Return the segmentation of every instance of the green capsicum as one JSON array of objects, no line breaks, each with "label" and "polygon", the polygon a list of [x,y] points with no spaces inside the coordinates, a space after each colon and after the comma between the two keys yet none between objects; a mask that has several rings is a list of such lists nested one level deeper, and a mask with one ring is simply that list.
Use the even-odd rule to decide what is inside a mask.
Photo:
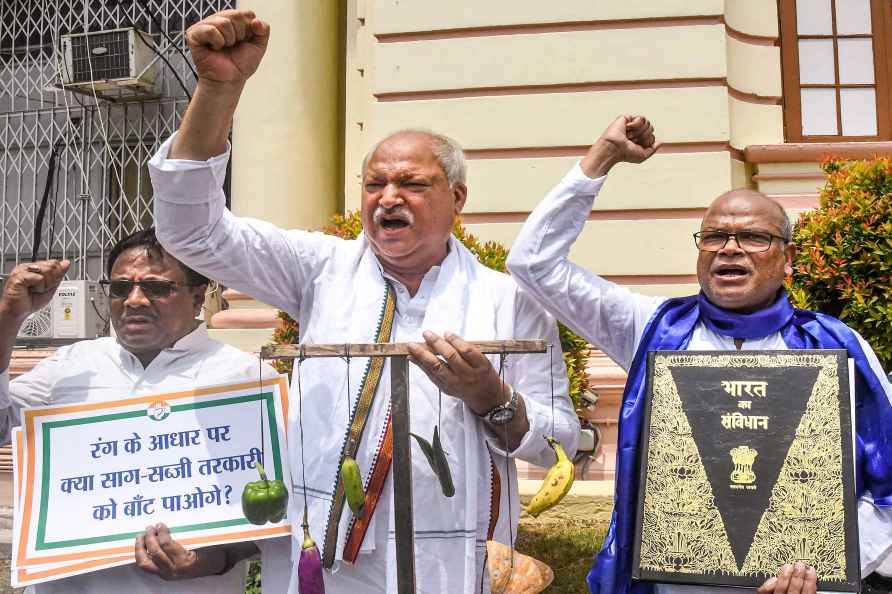
[{"label": "green capsicum", "polygon": [[282,520],[286,513],[288,501],[288,492],[283,482],[279,480],[269,480],[261,463],[255,463],[260,475],[260,480],[246,484],[242,494],[242,507],[245,517],[253,524],[262,525],[268,522],[276,523]]}]

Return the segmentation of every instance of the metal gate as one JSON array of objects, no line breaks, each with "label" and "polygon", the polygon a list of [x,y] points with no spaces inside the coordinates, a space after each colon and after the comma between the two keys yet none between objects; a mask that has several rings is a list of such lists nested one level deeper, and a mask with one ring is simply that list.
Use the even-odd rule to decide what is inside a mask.
[{"label": "metal gate", "polygon": [[[37,258],[60,257],[73,260],[71,278],[96,280],[104,276],[105,256],[116,240],[152,222],[152,195],[146,163],[162,141],[177,128],[195,81],[183,42],[184,29],[208,14],[234,6],[235,0],[1,0],[0,5],[0,274],[7,273],[13,266],[32,257],[38,209],[45,193],[49,201],[41,229],[42,241]],[[66,34],[135,27],[153,39],[157,75],[153,86],[144,94],[105,100],[95,86],[78,93],[60,90],[64,66],[59,41]]]}]

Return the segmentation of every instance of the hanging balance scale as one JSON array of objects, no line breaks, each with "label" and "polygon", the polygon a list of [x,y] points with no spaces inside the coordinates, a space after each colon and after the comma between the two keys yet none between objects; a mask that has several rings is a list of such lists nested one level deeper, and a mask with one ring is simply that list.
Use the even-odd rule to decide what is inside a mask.
[{"label": "hanging balance scale", "polygon": [[[390,361],[390,405],[393,434],[393,464],[404,470],[393,474],[394,515],[397,585],[398,594],[415,594],[414,531],[412,488],[411,437],[416,440],[439,480],[443,495],[449,497],[455,493],[451,472],[439,439],[441,418],[442,394],[438,394],[438,421],[431,441],[410,432],[410,414],[408,360],[408,343],[378,343],[269,345],[261,349],[261,360],[297,360],[295,371],[299,397],[299,424],[303,419],[303,406],[301,388],[301,364],[305,359],[319,357],[336,357],[345,359],[348,366],[348,402],[349,398],[349,366],[351,358],[368,357]],[[308,530],[306,483],[304,479],[303,545],[298,568],[301,591],[315,594],[324,592],[322,567],[326,564]],[[483,354],[500,355],[499,376],[504,381],[505,360],[509,354],[545,353],[547,346],[544,340],[497,340],[470,342]],[[363,515],[362,479],[352,457],[342,454],[339,483],[344,490],[344,498],[355,515]],[[555,505],[568,490],[573,477],[571,461],[568,481],[564,464],[560,479],[559,497],[549,494],[549,507]],[[560,464],[562,451],[553,436],[544,436],[555,449],[558,462],[549,474]],[[552,376],[552,435],[554,430],[554,385]],[[355,411],[348,423],[348,433],[355,416]],[[514,566],[513,546],[510,561],[512,571]],[[305,450],[301,442],[301,457]],[[511,459],[506,457],[506,464],[510,465]],[[541,489],[548,489],[547,481]],[[301,459],[301,472],[305,468]],[[511,479],[506,467],[506,476]]]}]

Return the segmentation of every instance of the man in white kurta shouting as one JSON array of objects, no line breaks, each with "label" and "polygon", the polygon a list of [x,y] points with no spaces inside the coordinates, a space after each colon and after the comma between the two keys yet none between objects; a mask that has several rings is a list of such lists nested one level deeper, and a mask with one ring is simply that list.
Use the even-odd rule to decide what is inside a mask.
[{"label": "man in white kurta shouting", "polygon": [[[537,338],[559,345],[555,321],[507,276],[484,267],[451,233],[455,217],[462,211],[467,195],[463,151],[452,139],[426,131],[405,130],[385,138],[372,149],[363,165],[362,209],[363,235],[353,241],[301,230],[284,231],[267,222],[235,217],[225,209],[221,186],[229,154],[227,138],[242,88],[262,61],[270,29],[250,11],[224,11],[192,26],[186,34],[200,80],[178,133],[166,142],[151,161],[157,231],[166,249],[196,269],[297,318],[303,343],[413,342],[410,378],[412,431],[429,439],[437,423],[454,479],[455,497],[446,497],[421,451],[415,448],[412,469],[415,512],[415,558],[418,592],[488,592],[485,576],[485,540],[492,538],[508,543],[519,514],[513,458],[548,467],[555,458],[543,436],[553,433],[572,456],[580,427],[569,398],[565,369],[560,354],[510,356],[501,379],[496,365],[465,340]],[[290,514],[297,536],[306,492],[311,534],[322,545],[327,593],[395,591],[394,507],[390,451],[389,380],[386,363],[354,358],[350,364],[338,359],[308,359],[301,365],[303,440],[295,406],[290,419],[289,449],[294,481]],[[368,489],[361,520],[346,507],[337,469],[345,452],[355,456]],[[298,591],[295,578],[289,591]]]}]

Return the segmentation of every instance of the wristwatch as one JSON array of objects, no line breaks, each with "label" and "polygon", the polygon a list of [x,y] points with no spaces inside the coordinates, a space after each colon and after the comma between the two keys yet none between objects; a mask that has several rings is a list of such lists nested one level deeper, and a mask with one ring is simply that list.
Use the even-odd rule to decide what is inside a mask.
[{"label": "wristwatch", "polygon": [[508,401],[496,406],[484,413],[480,415],[489,423],[496,426],[504,425],[512,421],[516,413],[518,396],[513,387],[509,383],[508,387],[510,391],[511,395]]}]

